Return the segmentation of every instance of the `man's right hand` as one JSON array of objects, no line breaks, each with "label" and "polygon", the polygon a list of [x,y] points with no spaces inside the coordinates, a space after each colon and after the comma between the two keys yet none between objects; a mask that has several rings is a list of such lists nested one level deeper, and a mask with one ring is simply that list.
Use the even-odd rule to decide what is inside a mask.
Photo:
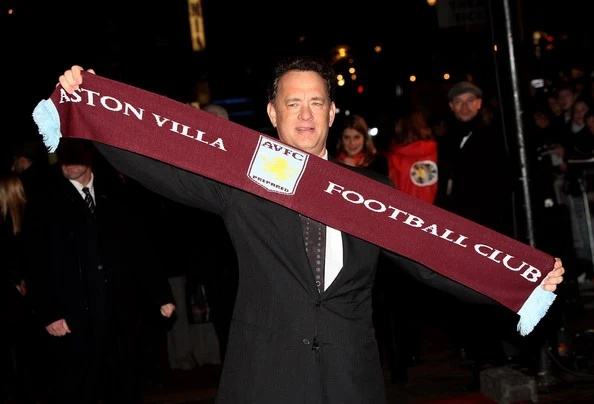
[{"label": "man's right hand", "polygon": [[50,335],[60,337],[65,335],[71,332],[67,324],[65,319],[60,319],[46,326],[46,330]]},{"label": "man's right hand", "polygon": [[[71,69],[64,72],[64,74],[59,77],[59,83],[64,89],[67,93],[71,94],[75,91],[78,90],[83,81],[82,75],[82,71],[84,70],[81,66],[75,65],[71,67]],[[85,71],[90,73],[95,74],[94,70],[90,69]]]}]

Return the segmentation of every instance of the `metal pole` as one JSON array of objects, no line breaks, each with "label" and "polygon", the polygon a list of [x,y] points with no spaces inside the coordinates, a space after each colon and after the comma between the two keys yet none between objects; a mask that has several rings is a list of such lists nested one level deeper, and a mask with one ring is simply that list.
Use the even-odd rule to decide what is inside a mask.
[{"label": "metal pole", "polygon": [[584,173],[584,177],[579,179],[581,189],[583,198],[585,212],[588,237],[590,250],[590,254],[592,264],[594,265],[594,231],[592,223],[592,217],[590,211],[588,193],[585,170]]},{"label": "metal pole", "polygon": [[522,117],[522,112],[520,103],[518,77],[516,67],[510,9],[508,0],[503,0],[506,28],[506,35],[509,52],[510,65],[514,104],[518,146],[520,161],[522,188],[524,199],[526,219],[526,233],[529,244],[535,248],[535,242],[533,228],[533,221],[530,195],[527,172],[527,160],[524,139],[524,135]]},{"label": "metal pole", "polygon": [[[531,246],[535,247],[535,241],[533,227],[533,220],[527,170],[527,160],[524,139],[524,135],[522,117],[522,111],[520,102],[518,80],[512,31],[511,14],[508,0],[503,0],[506,28],[506,34],[509,53],[511,76],[517,133],[518,148],[520,160],[522,187],[524,199],[526,220],[526,232],[528,241]],[[539,385],[544,386],[549,386],[555,384],[556,380],[552,373],[551,364],[548,357],[548,352],[550,344],[550,340],[546,339],[542,341],[540,348],[539,367],[538,371]]]},{"label": "metal pole", "polygon": [[[590,253],[591,262],[594,266],[594,230],[592,222],[592,216],[590,212],[587,181],[587,167],[584,167],[583,171],[578,179],[579,184],[582,195],[584,206],[584,210]],[[570,164],[575,163],[585,163],[594,161],[594,159],[586,160],[573,160],[571,159],[568,161]]]}]

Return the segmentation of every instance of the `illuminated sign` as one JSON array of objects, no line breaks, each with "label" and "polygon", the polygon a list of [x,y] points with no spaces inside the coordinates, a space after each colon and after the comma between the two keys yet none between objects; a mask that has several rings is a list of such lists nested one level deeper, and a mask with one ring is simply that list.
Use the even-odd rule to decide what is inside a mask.
[{"label": "illuminated sign", "polygon": [[188,0],[188,11],[190,27],[192,47],[193,51],[199,51],[204,50],[206,46],[205,39],[204,24],[204,20],[202,11],[201,0]]}]

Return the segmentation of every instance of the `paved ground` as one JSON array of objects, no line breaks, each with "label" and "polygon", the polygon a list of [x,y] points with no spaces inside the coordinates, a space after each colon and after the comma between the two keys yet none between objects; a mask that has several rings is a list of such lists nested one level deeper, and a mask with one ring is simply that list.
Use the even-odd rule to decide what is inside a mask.
[{"label": "paved ground", "polygon": [[[566,334],[568,344],[567,357],[561,357],[552,354],[553,349],[543,351],[542,362],[532,362],[532,367],[511,362],[504,367],[492,368],[486,371],[520,372],[511,378],[512,382],[527,378],[534,381],[535,400],[542,404],[594,404],[594,283],[587,288],[582,288],[579,292],[582,309],[568,321]],[[392,384],[387,365],[385,373],[388,404],[492,404],[498,402],[489,398],[486,387],[481,385],[482,391],[469,392],[466,388],[471,380],[470,364],[449,346],[449,339],[438,326],[424,328],[422,355],[419,362],[409,369],[409,379],[407,383]],[[160,383],[146,388],[146,404],[214,404],[220,372],[220,366],[204,366],[190,370],[168,370],[166,352],[163,352],[163,362]],[[527,383],[523,383],[526,388],[525,400],[513,403],[527,403],[531,402]],[[495,379],[495,384],[500,383],[503,378]],[[42,404],[47,403],[42,399],[36,402]],[[499,397],[501,392],[490,396]],[[5,404],[15,404],[13,400]]]},{"label": "paved ground", "polygon": [[[572,320],[569,325],[568,334],[571,345],[571,355],[560,360],[554,356],[545,354],[547,366],[531,370],[512,364],[503,368],[507,370],[518,370],[523,376],[531,378],[535,381],[538,402],[546,404],[594,404],[594,288],[580,290],[584,309],[583,314]],[[467,392],[466,387],[470,381],[469,364],[456,353],[448,350],[444,335],[437,329],[430,329],[425,332],[426,344],[430,345],[431,354],[422,358],[420,362],[410,369],[408,384],[390,384],[389,370],[386,370],[386,384],[388,403],[396,403],[427,404],[431,403],[482,404],[491,404],[496,402],[480,392]],[[147,392],[147,403],[156,404],[211,404],[215,402],[216,390],[220,369],[216,366],[206,366],[188,371],[168,371],[163,377],[162,386],[150,388]],[[528,403],[532,400],[528,399],[520,402]]]},{"label": "paved ground", "polygon": [[[453,403],[491,404],[497,402],[478,392],[473,393],[465,391],[465,387],[469,381],[469,374],[466,364],[461,360],[452,357],[447,353],[428,358],[422,363],[411,369],[409,382],[405,384],[393,385],[386,382],[388,403],[408,403],[412,404]],[[155,390],[147,396],[147,403],[158,404],[214,404],[216,393],[216,381],[217,369],[214,367],[185,371],[184,374],[174,372],[166,383],[170,384],[159,391]],[[584,376],[582,380],[575,376],[566,375],[553,384],[537,386],[538,402],[546,404],[579,404],[594,403],[594,373],[588,376]]]}]

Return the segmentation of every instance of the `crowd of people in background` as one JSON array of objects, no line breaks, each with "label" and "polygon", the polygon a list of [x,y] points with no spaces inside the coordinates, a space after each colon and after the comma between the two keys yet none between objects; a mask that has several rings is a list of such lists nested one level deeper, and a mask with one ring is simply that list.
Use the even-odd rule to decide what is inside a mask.
[{"label": "crowd of people in background", "polygon": [[[469,80],[452,84],[446,98],[451,114],[444,116],[425,111],[422,105],[413,105],[394,113],[392,133],[382,149],[378,149],[364,117],[356,114],[347,117],[345,125],[338,129],[337,160],[346,164],[369,168],[389,176],[396,188],[414,197],[435,205],[513,238],[527,237],[517,225],[524,219],[520,156],[516,138],[507,134],[499,100],[486,99],[482,88]],[[574,268],[562,293],[563,299],[554,308],[545,325],[539,330],[540,338],[549,339],[554,344],[566,318],[580,313],[579,288],[591,288],[594,281],[594,244],[589,213],[594,199],[594,79],[584,69],[575,69],[555,80],[544,80],[543,87],[529,89],[530,98],[524,102],[525,149],[530,201],[528,205],[534,217],[533,246],[562,258]],[[464,304],[432,291],[433,296],[440,301],[444,312],[426,314],[446,328],[461,351],[472,359],[472,381],[468,387],[478,390],[481,370],[486,366],[518,361],[535,367],[539,353],[514,335],[501,330],[509,330],[515,319],[503,310],[492,308],[489,316],[475,316],[490,319],[480,326],[466,324],[463,317],[474,310],[486,310],[481,305]],[[383,288],[390,273],[378,267],[378,302],[376,321],[379,330],[378,337],[389,361],[393,381],[407,381],[406,367],[418,360],[420,355],[418,314],[397,312],[397,327],[390,326],[395,312],[393,308],[414,300],[420,286],[414,282],[396,296]],[[402,330],[405,325],[408,335],[392,335],[392,330]],[[560,230],[555,235],[547,234],[545,229],[552,226]],[[461,317],[450,313],[464,313]]]}]

